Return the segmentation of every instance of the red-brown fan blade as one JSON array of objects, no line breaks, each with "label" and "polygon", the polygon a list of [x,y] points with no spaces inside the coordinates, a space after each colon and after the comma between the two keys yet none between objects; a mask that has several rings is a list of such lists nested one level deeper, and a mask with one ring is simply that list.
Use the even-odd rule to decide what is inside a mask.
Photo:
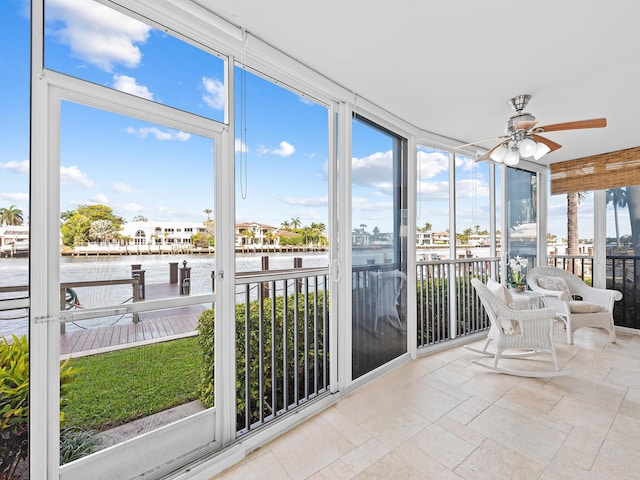
[{"label": "red-brown fan blade", "polygon": [[549,153],[554,151],[562,147],[563,146],[559,144],[539,135],[533,133],[532,138],[535,142],[540,142],[546,145],[550,148],[550,152]]},{"label": "red-brown fan blade", "polygon": [[502,145],[503,145],[504,142],[500,142],[502,143],[499,143],[489,150],[475,161],[482,161],[487,160],[489,159],[492,152]]},{"label": "red-brown fan blade", "polygon": [[593,128],[601,128],[606,127],[607,123],[606,118],[596,118],[587,120],[567,122],[538,127],[534,129],[534,133],[539,133],[566,130],[582,129]]}]

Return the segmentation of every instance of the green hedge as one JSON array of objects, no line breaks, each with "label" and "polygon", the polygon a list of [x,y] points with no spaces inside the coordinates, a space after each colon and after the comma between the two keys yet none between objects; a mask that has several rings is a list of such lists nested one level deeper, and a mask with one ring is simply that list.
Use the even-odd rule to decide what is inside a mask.
[{"label": "green hedge", "polygon": [[[322,370],[325,357],[325,331],[328,327],[325,318],[324,291],[317,294],[298,295],[297,306],[294,295],[287,296],[286,325],[285,329],[285,303],[283,295],[275,298],[275,324],[272,319],[274,301],[271,297],[264,299],[262,313],[259,300],[249,302],[248,338],[245,326],[246,313],[244,304],[237,304],[235,313],[236,331],[236,355],[237,429],[241,430],[246,427],[245,419],[248,414],[250,425],[261,420],[261,408],[263,417],[267,417],[321,391],[329,373]],[[207,406],[214,406],[214,336],[215,310],[206,310],[200,315],[198,326],[202,360],[199,393],[201,401]],[[317,348],[314,348],[314,325],[317,321]],[[260,392],[260,371],[263,376],[263,391]],[[244,398],[248,379],[248,399]],[[305,310],[308,318],[305,332]],[[315,369],[314,360],[318,360],[318,370]],[[315,382],[316,373],[321,381]],[[275,397],[272,388],[275,384]]]}]

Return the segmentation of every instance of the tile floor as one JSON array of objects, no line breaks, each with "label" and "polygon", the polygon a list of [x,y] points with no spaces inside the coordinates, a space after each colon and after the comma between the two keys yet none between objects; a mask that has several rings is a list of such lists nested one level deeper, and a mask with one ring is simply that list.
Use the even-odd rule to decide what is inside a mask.
[{"label": "tile floor", "polygon": [[[640,360],[640,336],[618,334],[618,344],[608,344],[608,333],[597,329],[582,329],[575,334],[575,345],[567,346],[562,327],[558,324],[555,335],[560,364],[572,371],[572,375],[543,379],[523,378],[493,373],[472,363],[479,356],[461,347],[422,357],[401,366],[353,393],[325,411],[252,453],[240,463],[216,476],[215,480],[250,479],[288,480],[397,479],[450,479],[497,480],[606,479],[623,480],[640,479]],[[507,360],[513,368],[523,362],[543,368],[550,366],[550,356],[546,354],[527,360]]]}]

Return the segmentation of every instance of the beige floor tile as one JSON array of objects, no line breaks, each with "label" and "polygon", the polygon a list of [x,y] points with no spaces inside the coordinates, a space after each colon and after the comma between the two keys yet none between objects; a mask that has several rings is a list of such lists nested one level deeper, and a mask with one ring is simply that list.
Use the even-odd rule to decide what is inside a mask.
[{"label": "beige floor tile", "polygon": [[409,442],[416,446],[424,452],[431,456],[447,468],[454,469],[477,447],[436,424],[432,424],[424,429],[409,440]]},{"label": "beige floor tile", "polygon": [[563,457],[558,455],[553,460],[547,467],[544,472],[540,477],[539,480],[603,480],[603,478],[588,470],[585,470]]},{"label": "beige floor tile", "polygon": [[507,401],[540,414],[548,414],[557,404],[563,396],[557,392],[546,390],[539,385],[536,389],[532,384],[526,384],[523,382],[510,390],[502,397],[501,401]]},{"label": "beige floor tile", "polygon": [[555,378],[544,387],[547,389],[595,405],[612,412],[616,412],[625,396],[626,392],[626,388],[611,384],[607,384],[595,382],[575,376],[564,376]]},{"label": "beige floor tile", "polygon": [[527,416],[519,414],[509,409],[493,405],[475,418],[469,426],[500,444],[525,456],[543,466],[549,463],[566,438],[567,434],[538,421],[534,415]]},{"label": "beige floor tile", "polygon": [[640,402],[628,400],[627,396],[620,406],[619,413],[636,419],[640,419]]},{"label": "beige floor tile", "polygon": [[361,472],[376,462],[389,453],[390,449],[386,445],[374,438],[373,438],[341,457],[342,462],[348,466],[351,470],[357,474]]},{"label": "beige floor tile", "polygon": [[447,415],[466,426],[471,421],[479,414],[491,405],[492,403],[479,397],[472,396],[468,399],[449,412]]},{"label": "beige floor tile", "polygon": [[615,413],[608,409],[603,408],[582,400],[567,396],[565,396],[548,415],[571,425],[581,427],[589,431],[596,432],[604,432],[608,431],[615,417]]},{"label": "beige floor tile", "polygon": [[391,453],[386,455],[378,461],[373,464],[356,476],[357,480],[384,480],[395,479],[418,480],[428,480],[428,478],[400,456]]},{"label": "beige floor tile", "polygon": [[371,435],[359,425],[358,425],[348,416],[334,406],[332,406],[321,413],[320,415],[355,445],[360,445],[371,438]]},{"label": "beige floor tile", "polygon": [[640,479],[640,468],[637,467],[640,465],[640,451],[638,451],[637,444],[623,444],[607,439],[604,444],[592,468],[592,471],[606,480],[635,480]]},{"label": "beige floor tile", "polygon": [[603,430],[596,432],[580,427],[573,427],[566,440],[565,441],[564,445],[579,451],[595,459],[601,448],[608,432]]},{"label": "beige floor tile", "polygon": [[247,462],[241,463],[227,470],[216,476],[213,480],[262,480],[266,479],[275,480],[291,480],[291,478],[275,456],[269,449],[267,449],[256,457]]},{"label": "beige floor tile", "polygon": [[396,391],[396,401],[395,405],[411,409],[428,420],[434,421],[455,408],[463,402],[463,400],[422,382],[417,382],[416,384],[410,385]]},{"label": "beige floor tile", "polygon": [[326,467],[319,471],[320,476],[319,479],[332,480],[349,480],[355,477],[356,474],[341,460],[337,460]]},{"label": "beige floor tile", "polygon": [[276,457],[293,480],[303,479],[320,470],[354,449],[355,445],[321,416],[316,416],[270,443],[269,446]]},{"label": "beige floor tile", "polygon": [[535,480],[540,476],[544,468],[532,460],[500,444],[488,439],[453,471],[461,477],[470,480]]},{"label": "beige floor tile", "polygon": [[460,389],[470,394],[484,399],[490,402],[494,402],[500,398],[516,385],[523,380],[519,377],[488,372],[481,367],[475,366],[470,368],[480,369],[482,373],[478,375],[461,385]]},{"label": "beige floor tile", "polygon": [[425,379],[429,381],[436,380],[452,387],[457,387],[469,380],[471,378],[467,369],[452,365],[446,365],[432,372],[425,376]]},{"label": "beige floor tile", "polygon": [[390,449],[392,449],[403,443],[432,422],[418,414],[413,410],[399,406],[386,414],[373,417],[362,424],[362,428],[370,435],[380,441]]},{"label": "beige floor tile", "polygon": [[462,478],[456,474],[419,448],[410,441],[408,441],[396,448],[393,452],[424,475],[431,480],[459,480]]},{"label": "beige floor tile", "polygon": [[476,447],[480,446],[486,439],[485,436],[448,415],[442,417],[435,423],[442,428],[471,444]]}]

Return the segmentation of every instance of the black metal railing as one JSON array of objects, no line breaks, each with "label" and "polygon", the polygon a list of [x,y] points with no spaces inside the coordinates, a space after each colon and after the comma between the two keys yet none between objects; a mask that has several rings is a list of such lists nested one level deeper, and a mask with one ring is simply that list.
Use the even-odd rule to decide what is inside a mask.
[{"label": "black metal railing", "polygon": [[246,275],[239,275],[236,281],[236,373],[237,395],[237,434],[242,435],[263,425],[311,400],[329,392],[329,269],[302,268],[298,269]]},{"label": "black metal railing", "polygon": [[[417,319],[418,323],[417,336],[418,348],[444,342],[454,338],[482,331],[489,327],[489,320],[470,284],[471,278],[478,278],[484,282],[494,275],[498,276],[500,259],[496,257],[479,259],[481,258],[417,262]],[[452,301],[456,308],[456,316],[452,321]],[[450,295],[451,284],[454,290],[454,299]]]}]

